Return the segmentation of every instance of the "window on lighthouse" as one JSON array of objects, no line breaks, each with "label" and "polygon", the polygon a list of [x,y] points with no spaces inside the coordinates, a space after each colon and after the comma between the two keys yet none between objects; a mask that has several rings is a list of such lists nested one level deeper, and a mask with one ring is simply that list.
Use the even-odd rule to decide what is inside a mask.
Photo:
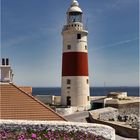
[{"label": "window on lighthouse", "polygon": [[78,22],[82,22],[82,13],[78,12],[70,12],[69,14],[68,21],[69,23]]},{"label": "window on lighthouse", "polygon": [[81,39],[81,34],[77,34],[77,39]]},{"label": "window on lighthouse", "polygon": [[90,96],[87,96],[87,101],[90,101]]},{"label": "window on lighthouse", "polygon": [[71,87],[67,87],[67,89],[71,89]]},{"label": "window on lighthouse", "polygon": [[71,84],[71,80],[69,79],[67,79],[67,84]]},{"label": "window on lighthouse", "polygon": [[67,45],[67,49],[70,50],[71,49],[71,45]]}]

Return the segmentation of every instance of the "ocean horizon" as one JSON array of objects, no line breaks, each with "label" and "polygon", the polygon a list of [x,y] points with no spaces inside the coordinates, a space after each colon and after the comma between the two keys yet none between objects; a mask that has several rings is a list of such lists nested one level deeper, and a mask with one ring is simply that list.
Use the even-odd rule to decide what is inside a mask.
[{"label": "ocean horizon", "polygon": [[[130,96],[139,96],[139,89],[140,87],[131,87],[127,86],[121,87],[122,86],[118,87],[90,87],[90,95],[93,96],[106,96],[108,93],[113,92],[127,92],[127,95]],[[51,95],[60,96],[61,94],[61,88],[59,87],[33,87],[33,93],[32,91],[33,96],[38,95]]]}]

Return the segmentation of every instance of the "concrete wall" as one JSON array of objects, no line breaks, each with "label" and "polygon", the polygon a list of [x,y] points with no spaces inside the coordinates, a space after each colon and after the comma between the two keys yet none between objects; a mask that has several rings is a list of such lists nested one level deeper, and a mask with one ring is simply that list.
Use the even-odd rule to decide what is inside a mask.
[{"label": "concrete wall", "polygon": [[91,113],[89,113],[89,118],[92,123],[95,123],[102,124],[110,126],[115,129],[116,133],[117,134],[124,137],[131,138],[138,138],[139,132],[138,134],[138,129],[129,128],[121,125],[112,123],[99,120],[93,118]]},{"label": "concrete wall", "polygon": [[76,108],[69,107],[71,108],[56,108],[55,111],[59,114],[65,116],[65,115],[69,115],[75,112],[76,112]]},{"label": "concrete wall", "polygon": [[54,96],[54,104],[57,105],[61,105],[61,96]]},{"label": "concrete wall", "polygon": [[138,116],[139,116],[139,113],[140,109],[139,111],[140,103],[140,102],[135,102],[137,103],[122,104],[121,103],[118,107],[119,111],[119,114],[124,115],[129,115],[134,114]]},{"label": "concrete wall", "polygon": [[106,121],[111,120],[117,120],[117,118],[118,112],[116,111],[111,111],[109,112],[105,112],[100,114],[99,116],[100,120]]},{"label": "concrete wall", "polygon": [[36,98],[45,104],[54,104],[54,96],[52,95],[36,95],[35,98]]},{"label": "concrete wall", "polygon": [[105,108],[97,109],[89,112],[92,114],[93,118],[98,119],[103,121],[116,120],[118,119],[118,113],[119,115],[118,110],[118,109],[110,107]]},{"label": "concrete wall", "polygon": [[47,95],[36,95],[35,98],[36,98],[45,104],[52,104],[57,105],[61,105],[61,96]]}]

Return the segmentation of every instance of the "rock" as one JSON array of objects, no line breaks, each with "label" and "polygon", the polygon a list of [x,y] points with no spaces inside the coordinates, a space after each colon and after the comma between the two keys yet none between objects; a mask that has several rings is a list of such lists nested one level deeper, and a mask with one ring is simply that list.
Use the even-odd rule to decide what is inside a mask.
[{"label": "rock", "polygon": [[133,127],[131,128],[139,128],[140,124],[140,118],[136,115],[132,114],[128,116],[126,123],[127,124],[131,126]]}]

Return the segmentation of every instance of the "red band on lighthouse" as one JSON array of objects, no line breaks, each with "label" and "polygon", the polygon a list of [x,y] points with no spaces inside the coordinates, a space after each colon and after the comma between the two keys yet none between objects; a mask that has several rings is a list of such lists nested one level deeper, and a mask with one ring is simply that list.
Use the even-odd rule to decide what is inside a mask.
[{"label": "red band on lighthouse", "polygon": [[84,52],[66,52],[68,53],[63,53],[63,57],[62,72],[62,76],[88,76],[88,54]]}]

